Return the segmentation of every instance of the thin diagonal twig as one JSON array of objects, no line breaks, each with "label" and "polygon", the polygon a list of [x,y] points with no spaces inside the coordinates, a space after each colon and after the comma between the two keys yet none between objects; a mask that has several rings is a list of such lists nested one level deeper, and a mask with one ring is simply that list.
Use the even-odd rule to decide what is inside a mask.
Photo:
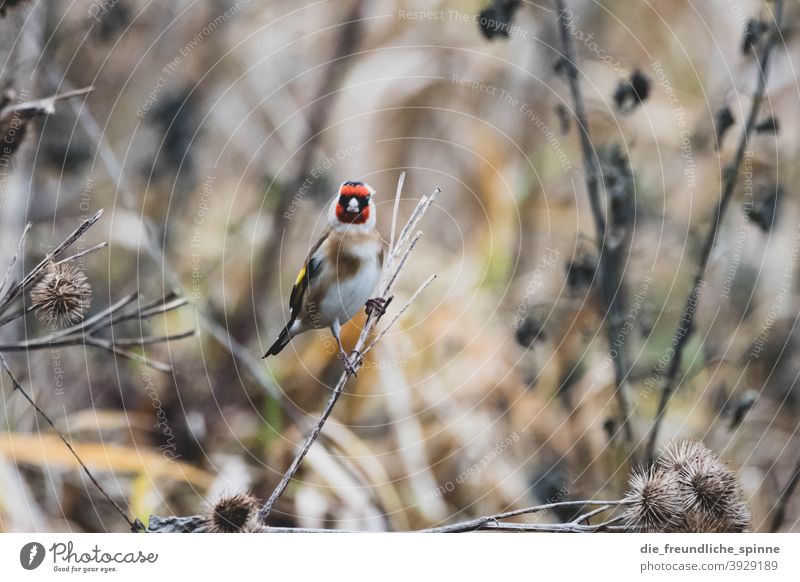
[{"label": "thin diagonal twig", "polygon": [[73,261],[79,258],[87,255],[93,252],[106,248],[109,244],[105,241],[104,241],[84,250],[76,253],[72,255],[58,261],[54,262],[54,265],[58,265]]},{"label": "thin diagonal twig", "polygon": [[11,380],[14,390],[19,392],[35,410],[48,424],[58,436],[79,464],[83,471],[92,483],[129,525],[132,532],[144,531],[142,524],[137,520],[131,520],[120,506],[105,490],[100,484],[77,453],[67,438],[58,429],[50,418],[25,390],[16,378],[10,369],[4,357],[0,354],[0,363]]},{"label": "thin diagonal twig", "polygon": [[376,346],[376,345],[393,326],[422,292],[436,279],[436,275],[432,273],[418,288],[383,329],[379,332],[373,340],[360,354],[360,360]]},{"label": "thin diagonal twig", "polygon": [[758,79],[747,121],[743,129],[733,161],[726,170],[721,194],[713,216],[710,229],[702,245],[700,261],[695,272],[692,288],[686,300],[682,318],[673,336],[673,347],[667,366],[657,410],[649,432],[645,454],[645,459],[649,465],[653,461],[659,431],[671,398],[677,387],[677,379],[685,348],[694,331],[695,307],[698,301],[706,269],[717,237],[717,233],[738,181],[740,167],[744,160],[751,135],[755,127],[765,95],[770,62],[775,45],[780,37],[783,17],[783,0],[776,0],[774,6],[774,26],[771,30],[758,60]]},{"label": "thin diagonal twig", "polygon": [[[601,500],[577,500],[569,501],[555,502],[481,517],[450,525],[429,528],[423,531],[427,533],[457,533],[473,531],[492,527],[492,524],[499,524],[502,520],[523,515],[530,515],[560,508],[578,508],[590,506],[599,506],[605,511],[629,503],[624,500],[605,501]],[[541,527],[558,527],[562,528],[579,527],[588,527],[579,525],[580,521],[586,520],[588,514],[584,514],[572,522],[565,524],[526,524]],[[591,511],[591,516],[602,512],[599,511]]]},{"label": "thin diagonal twig", "polygon": [[5,287],[23,247],[28,234],[32,227],[32,223],[28,222],[24,229],[15,252],[11,259],[8,267],[0,283],[0,294],[4,291]]},{"label": "thin diagonal twig", "polygon": [[[600,192],[601,170],[598,158],[592,142],[581,85],[578,78],[578,67],[577,58],[567,20],[569,11],[564,0],[554,0],[565,68],[580,139],[587,192],[594,221],[599,253],[598,275],[602,298],[607,314],[606,328],[609,347],[626,335],[621,333],[621,327],[623,323],[622,288],[621,276],[613,276],[616,272],[611,251],[607,248],[606,231],[606,222]],[[635,441],[632,419],[630,392],[627,377],[629,371],[626,356],[625,343],[623,342],[609,353],[615,370],[615,393],[620,411],[621,425],[625,439],[631,447]]]}]

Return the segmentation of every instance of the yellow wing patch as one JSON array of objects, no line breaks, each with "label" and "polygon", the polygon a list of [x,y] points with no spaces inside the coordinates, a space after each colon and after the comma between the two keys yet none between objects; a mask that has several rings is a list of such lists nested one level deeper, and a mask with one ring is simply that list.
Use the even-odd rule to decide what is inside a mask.
[{"label": "yellow wing patch", "polygon": [[307,271],[306,267],[304,266],[299,272],[294,285],[297,286],[299,285],[305,276]]},{"label": "yellow wing patch", "polygon": [[294,319],[299,315],[303,302],[303,298],[311,280],[318,274],[321,262],[319,259],[312,256],[309,261],[299,272],[292,290],[289,304],[291,312],[291,318]]}]

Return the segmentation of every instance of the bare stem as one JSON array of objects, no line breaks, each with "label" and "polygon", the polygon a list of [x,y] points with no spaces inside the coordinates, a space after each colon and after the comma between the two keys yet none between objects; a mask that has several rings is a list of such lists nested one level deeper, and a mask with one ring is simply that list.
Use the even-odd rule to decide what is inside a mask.
[{"label": "bare stem", "polygon": [[[620,333],[622,322],[622,284],[621,277],[615,277],[612,253],[607,249],[606,232],[606,221],[600,194],[601,170],[598,158],[592,142],[581,85],[578,78],[578,64],[567,20],[568,10],[565,0],[554,0],[559,28],[564,63],[580,138],[587,192],[594,221],[599,252],[599,264],[598,275],[604,306],[607,312],[606,326],[609,346],[625,335]],[[632,446],[635,439],[632,425],[629,386],[627,380],[628,369],[626,356],[625,343],[621,343],[618,348],[609,352],[614,366],[616,387],[615,392],[621,416],[621,426],[626,441]]]},{"label": "bare stem", "polygon": [[32,223],[28,222],[25,227],[21,236],[16,250],[9,263],[9,265],[0,283],[0,292],[1,294],[4,290],[10,275],[23,247],[28,234],[32,227]]},{"label": "bare stem", "polygon": [[520,526],[530,530],[545,531],[588,531],[599,526],[581,526],[580,522],[614,507],[627,504],[625,500],[608,501],[585,500],[557,502],[535,506],[477,518],[459,523],[422,530],[427,533],[457,533],[473,531],[484,529],[502,529],[500,521],[508,518],[539,513],[559,508],[577,508],[589,506],[600,506],[598,509],[585,514],[566,524],[513,524],[514,527]]},{"label": "bare stem", "polygon": [[776,532],[780,529],[785,519],[787,506],[800,480],[800,456],[797,461],[789,478],[781,493],[775,505],[773,517],[771,523],[771,531]]},{"label": "bare stem", "polygon": [[331,413],[343,391],[350,376],[349,372],[345,371],[340,378],[320,416],[309,434],[300,450],[293,460],[290,466],[284,474],[278,485],[272,493],[265,504],[259,511],[258,517],[260,522],[266,524],[267,519],[274,505],[278,499],[283,493],[290,482],[297,472],[301,463],[313,444],[317,439],[324,425]]},{"label": "bare stem", "polygon": [[[463,533],[481,530],[528,532],[581,533],[636,531],[632,526],[618,526],[623,516],[614,517],[595,525],[581,524],[589,518],[628,504],[626,500],[605,501],[601,500],[576,500],[550,503],[486,516],[454,524],[421,530],[418,533]],[[177,517],[173,516],[165,517],[151,516],[149,531],[157,532],[161,531],[173,533],[200,533],[208,531],[206,518],[202,516]],[[559,508],[581,508],[597,507],[568,523],[543,524],[519,523],[510,523],[501,521],[514,517],[539,513]],[[263,521],[253,530],[266,533],[355,533],[345,530],[308,528],[274,527],[264,525]]]},{"label": "bare stem", "polygon": [[775,27],[770,32],[760,56],[757,83],[748,117],[740,138],[734,159],[726,169],[721,195],[713,216],[710,229],[702,245],[700,261],[695,272],[692,288],[686,300],[682,318],[673,336],[673,349],[668,363],[656,414],[650,429],[646,447],[645,458],[648,464],[653,462],[659,430],[664,418],[669,402],[677,387],[677,378],[681,365],[684,350],[694,332],[695,307],[698,301],[704,276],[720,225],[733,194],[738,180],[740,168],[745,158],[750,136],[755,128],[765,94],[771,55],[776,43],[780,37],[783,17],[783,0],[776,0],[774,6]]}]

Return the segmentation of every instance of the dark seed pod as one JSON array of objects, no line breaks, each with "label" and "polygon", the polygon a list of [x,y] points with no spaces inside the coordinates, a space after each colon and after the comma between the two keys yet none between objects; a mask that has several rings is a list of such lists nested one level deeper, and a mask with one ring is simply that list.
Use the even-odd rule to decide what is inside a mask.
[{"label": "dark seed pod", "polygon": [[778,120],[774,116],[770,116],[758,123],[754,128],[756,132],[761,133],[778,133],[780,129],[780,124]]},{"label": "dark seed pod", "polygon": [[649,97],[650,91],[650,81],[648,77],[643,74],[640,70],[635,70],[631,78],[630,82],[632,93],[638,103],[642,103]]},{"label": "dark seed pod", "polygon": [[571,289],[576,290],[589,287],[594,279],[597,267],[597,257],[588,253],[583,253],[577,255],[574,259],[565,265],[567,284]]},{"label": "dark seed pod", "polygon": [[739,427],[747,414],[754,405],[759,395],[758,391],[754,389],[748,389],[730,405],[729,410],[730,419],[729,429],[733,430]]},{"label": "dark seed pod", "polygon": [[618,422],[614,417],[609,417],[604,421],[602,426],[605,433],[608,441],[611,442],[615,440],[619,426]]},{"label": "dark seed pod", "polygon": [[562,134],[566,134],[569,131],[571,123],[570,113],[569,112],[564,104],[558,104],[555,108],[555,113],[558,118],[560,126],[560,130]]},{"label": "dark seed pod", "polygon": [[525,348],[530,348],[538,340],[547,338],[542,324],[536,317],[528,316],[523,321],[516,330],[516,339],[519,345]]},{"label": "dark seed pod", "polygon": [[721,143],[729,129],[735,124],[735,119],[729,107],[725,106],[717,112],[715,120],[715,128],[717,147],[718,150],[721,144]]},{"label": "dark seed pod", "polygon": [[83,271],[68,264],[59,264],[51,263],[41,278],[34,286],[31,291],[30,296],[33,306],[42,322],[48,325],[57,324],[61,325],[78,323],[84,318],[91,304],[92,294],[91,286]]},{"label": "dark seed pod", "polygon": [[574,75],[575,69],[571,61],[562,56],[557,59],[553,64],[552,69],[555,74],[558,75],[565,74],[563,75],[569,76]]},{"label": "dark seed pod", "polygon": [[768,28],[767,23],[761,20],[755,19],[750,19],[746,24],[742,40],[742,54],[748,54],[752,48],[756,46]]},{"label": "dark seed pod", "polygon": [[634,109],[648,98],[650,93],[651,83],[648,77],[643,74],[640,70],[635,70],[629,80],[621,81],[614,92],[613,99],[618,110],[624,113],[628,113]]},{"label": "dark seed pod", "polygon": [[256,499],[248,494],[239,494],[220,499],[208,513],[206,519],[209,533],[235,533],[246,531],[256,511],[257,503]]},{"label": "dark seed pod", "polygon": [[102,41],[106,41],[117,38],[133,20],[133,13],[128,3],[122,0],[116,0],[114,3],[108,2],[100,17],[94,17],[99,20],[99,26],[95,29],[98,36]]}]

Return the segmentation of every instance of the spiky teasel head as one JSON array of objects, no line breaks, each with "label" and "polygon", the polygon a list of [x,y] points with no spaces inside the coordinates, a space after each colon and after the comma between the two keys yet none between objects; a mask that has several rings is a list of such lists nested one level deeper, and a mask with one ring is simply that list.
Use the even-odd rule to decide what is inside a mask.
[{"label": "spiky teasel head", "polygon": [[91,286],[83,271],[66,263],[60,264],[50,263],[42,276],[32,289],[30,295],[33,306],[42,322],[46,324],[74,324],[81,321],[85,316],[91,304],[92,294]]},{"label": "spiky teasel head", "polygon": [[627,525],[643,532],[659,532],[663,533],[679,531],[684,528],[684,497],[681,491],[680,483],[675,473],[655,466],[648,469],[637,470],[633,471],[629,480],[629,490],[625,498],[628,503],[624,515],[624,520]]},{"label": "spiky teasel head", "polygon": [[692,532],[739,532],[747,530],[750,525],[750,515],[745,503],[740,483],[735,473],[701,442],[690,440],[684,440],[669,443],[662,452],[656,464],[661,471],[673,474],[678,483],[683,502],[683,511],[685,518],[683,531]]},{"label": "spiky teasel head", "polygon": [[247,531],[256,512],[257,502],[255,498],[248,494],[239,493],[235,495],[221,498],[211,509],[206,516],[209,533],[235,533]]},{"label": "spiky teasel head", "polygon": [[687,529],[692,532],[733,533],[745,531],[750,526],[750,516],[743,498],[743,493],[737,477],[725,464],[712,455],[700,459],[689,466],[687,472],[679,477],[686,496],[685,504],[687,516]]}]

